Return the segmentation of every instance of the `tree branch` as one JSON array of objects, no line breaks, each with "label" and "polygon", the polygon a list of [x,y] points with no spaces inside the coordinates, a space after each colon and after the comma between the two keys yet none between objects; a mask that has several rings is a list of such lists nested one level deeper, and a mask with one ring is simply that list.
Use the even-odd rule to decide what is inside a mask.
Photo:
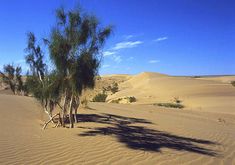
[{"label": "tree branch", "polygon": [[52,118],[45,123],[42,129],[45,130],[48,124],[58,115],[60,114],[58,113],[53,116],[52,117]]}]

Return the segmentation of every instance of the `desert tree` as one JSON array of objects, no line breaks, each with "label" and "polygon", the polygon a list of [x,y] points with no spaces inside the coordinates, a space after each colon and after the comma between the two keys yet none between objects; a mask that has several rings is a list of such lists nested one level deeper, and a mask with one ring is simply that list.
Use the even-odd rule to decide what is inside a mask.
[{"label": "desert tree", "polygon": [[62,118],[63,122],[67,110],[69,114],[70,128],[72,128],[74,123],[73,112],[74,109],[75,113],[75,119],[76,117],[76,112],[79,105],[79,97],[81,94],[83,89],[89,88],[93,88],[95,83],[95,77],[98,73],[98,69],[100,65],[101,57],[101,50],[106,40],[110,35],[112,30],[111,26],[103,27],[102,28],[98,20],[94,15],[90,15],[81,11],[81,9],[77,8],[73,10],[67,11],[63,8],[59,8],[56,12],[56,16],[57,20],[56,25],[52,28],[50,36],[48,40],[49,52],[52,63],[53,63],[58,74],[57,75],[61,81],[61,89],[63,97],[63,106],[62,104],[63,112]]},{"label": "desert tree", "polygon": [[22,70],[20,66],[16,66],[16,67],[12,64],[6,64],[8,65],[4,65],[3,70],[3,72],[0,71],[1,76],[2,74],[3,82],[10,86],[10,88],[14,94],[20,93],[22,94],[24,89],[24,85],[22,80],[22,76],[21,74]]},{"label": "desert tree", "polygon": [[52,112],[59,101],[60,99],[60,81],[57,77],[57,72],[53,71],[49,73],[47,70],[47,66],[44,59],[44,55],[41,48],[39,44],[37,44],[35,35],[32,32],[28,33],[28,44],[26,50],[27,54],[25,58],[26,59],[26,63],[30,66],[30,71],[27,76],[26,83],[26,87],[28,92],[32,94],[41,104],[42,105],[45,112],[49,117],[50,121],[52,118]]}]

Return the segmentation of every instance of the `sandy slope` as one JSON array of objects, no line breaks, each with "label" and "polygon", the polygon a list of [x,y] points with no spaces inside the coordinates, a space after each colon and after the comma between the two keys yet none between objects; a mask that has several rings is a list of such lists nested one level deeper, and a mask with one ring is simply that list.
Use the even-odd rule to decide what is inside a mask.
[{"label": "sandy slope", "polygon": [[113,95],[108,97],[108,100],[126,96],[135,96],[137,99],[137,104],[147,104],[159,102],[171,102],[174,97],[178,97],[182,100],[184,105],[189,109],[196,109],[204,111],[209,111],[221,113],[235,114],[235,88],[228,82],[235,80],[235,76],[216,77],[208,78],[204,78],[178,77],[171,76],[155,73],[144,72],[134,76],[125,82],[120,84],[121,91]]},{"label": "sandy slope", "polygon": [[49,128],[43,132],[41,128],[43,114],[40,113],[40,109],[32,98],[26,97],[0,94],[0,112],[1,114],[0,127],[1,132],[0,137],[0,164],[235,164],[235,126],[234,115],[231,115],[184,110],[170,110],[148,105],[135,105],[103,104],[94,103],[90,104],[90,109],[86,110],[80,110],[79,121],[75,129],[59,128]]},{"label": "sandy slope", "polygon": [[[144,73],[134,76],[123,75],[113,76],[105,76],[97,84],[96,92],[115,81],[119,83],[120,91],[113,95],[110,95],[108,99],[117,98],[123,96],[136,96],[137,102],[132,105],[90,103],[90,109],[80,109],[78,117],[79,121],[75,129],[61,128],[52,128],[52,125],[44,131],[41,128],[45,117],[39,106],[33,98],[11,95],[12,92],[0,91],[0,132],[0,164],[214,164],[235,164],[235,88],[228,82],[233,80],[233,77],[206,77],[200,78],[180,77],[176,77],[155,73]],[[187,106],[184,110],[179,110],[163,108],[151,105],[152,103],[161,102],[170,102],[172,98],[176,96],[183,100],[183,104]]]}]

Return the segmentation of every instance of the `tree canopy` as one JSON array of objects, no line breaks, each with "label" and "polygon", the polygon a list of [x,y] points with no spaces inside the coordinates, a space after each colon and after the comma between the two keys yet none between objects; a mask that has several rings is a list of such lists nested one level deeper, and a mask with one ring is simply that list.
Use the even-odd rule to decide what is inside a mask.
[{"label": "tree canopy", "polygon": [[[56,23],[51,29],[49,37],[44,40],[48,48],[49,56],[53,66],[53,70],[48,72],[47,67],[44,59],[44,55],[41,48],[37,43],[36,38],[32,32],[28,33],[28,44],[26,50],[27,52],[26,61],[30,68],[30,74],[29,74],[26,82],[28,89],[41,103],[51,119],[52,117],[51,111],[55,105],[59,105],[61,111],[59,115],[61,119],[61,124],[63,127],[68,113],[69,113],[69,117],[70,127],[73,128],[73,122],[76,121],[77,109],[80,103],[79,98],[85,88],[93,88],[95,84],[95,78],[98,74],[98,70],[102,59],[102,47],[104,46],[105,42],[112,32],[112,27],[110,26],[102,27],[97,18],[93,15],[84,12],[79,8],[66,11],[63,7],[56,10]],[[73,110],[75,113],[73,116]]]}]

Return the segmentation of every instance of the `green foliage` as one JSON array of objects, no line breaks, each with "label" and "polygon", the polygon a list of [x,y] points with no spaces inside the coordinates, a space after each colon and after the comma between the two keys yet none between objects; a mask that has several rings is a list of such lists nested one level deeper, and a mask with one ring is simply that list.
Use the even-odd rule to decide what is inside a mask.
[{"label": "green foliage", "polygon": [[176,108],[180,109],[184,108],[184,104],[183,106],[182,103],[183,101],[178,98],[180,97],[174,97],[173,99],[173,103],[157,103],[152,105],[154,105],[170,108]]},{"label": "green foliage", "polygon": [[177,108],[181,109],[185,107],[181,104],[173,103],[157,103],[153,105],[155,105],[169,108]]},{"label": "green foliage", "polygon": [[0,71],[1,76],[2,74],[3,82],[9,85],[11,90],[15,95],[18,92],[22,92],[24,89],[24,84],[22,80],[21,71],[22,71],[21,67],[17,66],[16,68],[13,64],[6,64],[8,65],[4,65],[3,69],[4,69],[3,73],[1,72]]},{"label": "green foliage", "polygon": [[118,88],[119,90],[118,85],[117,83],[114,83],[110,90],[111,90],[111,91],[113,94],[117,92],[118,92]]},{"label": "green foliage", "polygon": [[26,81],[25,86],[26,84],[26,89],[29,93],[33,94],[34,97],[42,103],[43,103],[44,97],[43,90],[44,92],[43,88],[42,84],[41,84],[39,79],[37,78],[39,77],[33,76],[28,75],[26,79]]},{"label": "green foliage", "polygon": [[192,78],[201,78],[201,76],[192,76]]},{"label": "green foliage", "polygon": [[63,80],[64,88],[72,93],[77,92],[75,93],[81,94],[82,90],[86,88],[93,88],[95,81],[95,77],[98,73],[98,69],[100,65],[100,60],[99,56],[100,50],[103,46],[106,40],[111,33],[111,27],[100,27],[99,22],[95,16],[86,13],[82,13],[80,9],[75,9],[70,11],[66,11],[62,8],[59,8],[56,12],[57,22],[56,26],[52,29],[49,41],[49,45],[50,57],[58,72],[62,74]]},{"label": "green foliage", "polygon": [[118,85],[115,81],[114,85],[113,83],[112,86],[110,84],[109,86],[105,88],[103,86],[103,90],[106,91],[111,91],[112,93],[113,94],[117,92],[118,92],[119,88],[118,89]]},{"label": "green foliage", "polygon": [[[61,82],[61,87],[63,94],[66,99],[64,107],[64,111],[66,111],[66,106],[69,107],[69,111],[70,127],[73,127],[72,113],[72,109],[77,107],[75,104],[79,105],[79,101],[77,101],[83,90],[89,88],[94,88],[95,84],[95,78],[98,74],[98,71],[100,64],[101,59],[100,54],[102,48],[106,40],[111,34],[111,26],[101,27],[96,17],[92,15],[86,13],[82,13],[80,9],[76,9],[68,11],[66,11],[62,8],[59,8],[56,12],[57,22],[51,31],[50,37],[47,43],[49,48],[50,58],[60,78]],[[66,101],[71,103],[66,105]],[[100,97],[100,98],[104,99],[104,97]],[[74,105],[73,107],[70,105]]]},{"label": "green foliage", "polygon": [[94,97],[92,100],[94,102],[105,102],[107,97],[107,94],[103,93],[100,93],[95,96]]},{"label": "green foliage", "polygon": [[130,96],[132,97],[129,97],[129,101],[130,103],[135,102],[136,102],[136,98],[134,96]]},{"label": "green foliage", "polygon": [[26,57],[26,62],[30,67],[30,71],[31,69],[30,75],[27,76],[26,83],[26,88],[29,93],[33,94],[34,97],[38,100],[39,100],[43,107],[47,108],[47,106],[54,104],[60,100],[61,96],[61,86],[59,73],[58,75],[56,71],[53,71],[48,74],[44,60],[43,52],[42,52],[40,47],[36,42],[36,38],[33,33],[28,33],[28,46],[26,49],[28,53]]},{"label": "green foliage", "polygon": [[26,50],[28,54],[25,58],[26,62],[30,67],[31,71],[33,75],[37,75],[37,78],[38,76],[41,82],[43,78],[44,80],[44,75],[46,71],[46,65],[43,60],[44,56],[42,51],[39,45],[37,45],[36,40],[36,39],[35,35],[31,32],[30,31],[27,35],[28,39],[28,44]]},{"label": "green foliage", "polygon": [[[95,78],[98,74],[101,59],[100,52],[106,40],[110,35],[112,30],[111,26],[101,27],[96,17],[86,13],[82,13],[80,9],[76,9],[67,11],[60,7],[56,12],[56,24],[51,30],[49,39],[44,39],[44,43],[49,47],[49,56],[55,70],[52,72],[47,72],[47,67],[43,59],[44,58],[42,50],[36,41],[36,38],[33,33],[28,33],[28,44],[26,49],[28,53],[26,57],[26,61],[29,65],[31,70],[30,76],[28,76],[26,82],[28,91],[32,93],[42,104],[44,108],[48,106],[48,104],[58,103],[63,96],[63,106],[61,106],[62,112],[62,123],[68,108],[69,112],[70,127],[73,127],[72,110],[77,110],[79,103],[79,98],[83,90],[87,88],[94,88],[95,82]],[[105,101],[107,94],[101,94],[94,100]]]},{"label": "green foliage", "polygon": [[111,101],[111,103],[120,103],[120,101],[125,100],[127,100],[127,103],[132,103],[137,101],[137,99],[133,96],[128,97],[130,96],[122,98],[120,98],[116,99]]}]

